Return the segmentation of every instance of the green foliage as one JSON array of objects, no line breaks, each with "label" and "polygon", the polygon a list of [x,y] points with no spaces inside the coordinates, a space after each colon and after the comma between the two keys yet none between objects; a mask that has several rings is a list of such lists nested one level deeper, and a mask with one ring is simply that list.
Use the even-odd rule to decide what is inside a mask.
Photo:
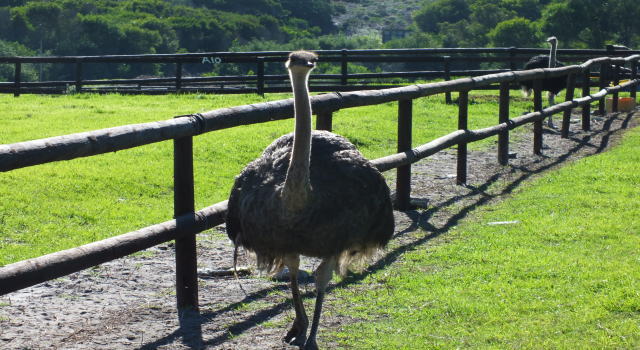
[{"label": "green foliage", "polygon": [[[498,45],[523,47],[532,46],[542,46],[541,38],[556,35],[564,47],[581,48],[602,48],[605,44],[612,43],[622,44],[631,47],[640,46],[640,24],[636,19],[640,14],[640,3],[632,0],[614,0],[610,1],[588,0],[564,0],[554,1],[532,0],[438,0],[424,4],[414,15],[416,26],[419,30],[433,37],[443,46],[475,46]],[[509,30],[513,30],[510,36]]]}]

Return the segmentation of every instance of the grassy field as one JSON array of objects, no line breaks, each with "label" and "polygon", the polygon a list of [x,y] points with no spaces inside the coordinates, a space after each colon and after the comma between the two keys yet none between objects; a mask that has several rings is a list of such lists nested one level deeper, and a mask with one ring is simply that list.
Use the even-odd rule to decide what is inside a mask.
[{"label": "grassy field", "polygon": [[[172,142],[163,142],[120,152],[20,169],[0,174],[0,265],[84,244],[167,220],[172,217]],[[65,96],[46,96],[26,95],[16,98],[9,95],[0,95],[0,143],[4,144],[135,123],[169,119],[177,115],[201,112],[218,108],[288,98],[290,94],[276,94],[263,97],[255,95],[196,95],[134,96],[77,94]],[[293,120],[286,120],[213,132],[199,136],[194,141],[196,208],[201,208],[226,199],[234,177],[251,160],[258,156],[271,141],[293,129]],[[395,153],[397,109],[395,102],[381,105],[344,110],[334,114],[334,131],[347,137],[370,159]],[[457,106],[443,104],[443,95],[417,100],[414,104],[414,145],[421,144],[455,130],[457,126]],[[470,128],[493,125],[497,119],[497,98],[484,93],[471,96],[470,115]],[[531,102],[519,99],[513,103],[512,115],[516,116],[531,109]],[[496,141],[490,139],[472,147],[486,147]]]},{"label": "grassy field", "polygon": [[[339,333],[324,335],[332,339],[338,338],[343,348],[365,349],[640,349],[640,172],[640,129],[629,131],[621,145],[608,152],[582,160],[520,186],[510,198],[496,205],[482,207],[444,235],[415,250],[405,253],[397,263],[370,276],[360,284],[335,291],[336,312],[347,314],[357,320],[343,325]],[[501,221],[518,221],[510,225],[486,225]]]}]

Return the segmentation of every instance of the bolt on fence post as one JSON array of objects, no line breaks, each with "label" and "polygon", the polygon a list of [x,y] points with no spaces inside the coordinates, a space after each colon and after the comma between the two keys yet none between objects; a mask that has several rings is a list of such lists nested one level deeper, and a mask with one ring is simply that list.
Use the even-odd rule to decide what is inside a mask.
[{"label": "bolt on fence post", "polygon": [[[533,125],[534,138],[533,143],[533,153],[539,156],[542,152],[542,139],[543,135],[542,130],[543,119],[539,119],[534,122]],[[534,92],[534,111],[542,111],[542,79],[536,79],[533,84]]]},{"label": "bolt on fence post", "polygon": [[[456,183],[459,185],[464,185],[467,181],[467,142],[457,144],[457,174]],[[460,91],[458,101],[458,130],[468,130],[468,95],[469,91]]]},{"label": "bolt on fence post", "polygon": [[[197,265],[196,242],[196,236],[193,234],[175,240],[176,268],[176,294],[178,310],[198,310],[198,303]],[[193,144],[192,137],[183,137],[185,138],[174,139],[174,213],[175,217],[194,212],[194,191],[193,168]]]},{"label": "bolt on fence post", "polygon": [[332,131],[332,112],[319,112],[316,116],[316,128],[317,130],[321,130]]},{"label": "bolt on fence post", "polygon": [[[451,78],[450,74],[451,66],[451,57],[449,56],[444,56],[443,59],[444,59],[443,63],[444,67],[444,80],[449,82]],[[451,92],[445,92],[445,103],[447,104],[451,104],[452,102],[451,96]]]},{"label": "bolt on fence post", "polygon": [[[607,85],[607,79],[606,79],[609,73],[609,70],[610,60],[607,59],[605,62],[601,63],[600,70],[599,88],[600,90],[604,89]],[[605,103],[606,97],[603,97],[603,98],[599,100],[598,111],[600,115],[604,115],[605,113]]]},{"label": "bolt on fence post", "polygon": [[342,87],[346,87],[348,83],[348,62],[347,58],[348,52],[346,49],[342,49],[344,50],[341,50],[341,83]]},{"label": "bolt on fence post", "polygon": [[[499,122],[500,124],[508,122],[509,118],[509,102],[510,92],[509,88],[510,82],[501,82],[500,85],[499,110]],[[499,164],[504,165],[508,165],[509,153],[509,129],[501,132],[498,136],[498,160]]]},{"label": "bolt on fence post", "polygon": [[[412,100],[398,100],[398,136],[397,147],[398,153],[411,150],[412,146]],[[411,164],[407,165],[404,165],[397,168],[396,189],[396,208],[401,211],[410,209],[411,177]]]},{"label": "bolt on fence post", "polygon": [[[582,130],[586,131],[590,130],[590,123],[591,103],[587,103],[582,106]],[[587,67],[584,72],[583,78],[582,93],[582,97],[590,96],[590,78],[591,74],[589,66]]]},{"label": "bolt on fence post", "polygon": [[175,84],[176,93],[180,93],[182,86],[182,81],[183,69],[182,62],[176,62]]},{"label": "bolt on fence post", "polygon": [[264,87],[265,83],[264,76],[265,62],[265,58],[263,57],[257,57],[257,93],[262,96],[264,96]]},{"label": "bolt on fence post", "polygon": [[[620,81],[619,76],[620,66],[616,63],[613,67],[613,85],[615,86],[619,85]],[[612,112],[618,112],[618,102],[619,94],[617,90],[612,94],[612,107],[611,105]]]},{"label": "bolt on fence post", "polygon": [[[565,101],[572,101],[574,98],[574,94],[576,77],[575,74],[569,74],[567,77],[567,83],[566,88]],[[570,123],[570,119],[571,115],[573,109],[571,108],[564,111],[563,116],[562,122],[561,137],[563,138],[567,138],[569,134]]]},{"label": "bolt on fence post", "polygon": [[15,63],[14,74],[14,97],[19,97],[20,95],[21,81],[21,62],[17,62]]}]

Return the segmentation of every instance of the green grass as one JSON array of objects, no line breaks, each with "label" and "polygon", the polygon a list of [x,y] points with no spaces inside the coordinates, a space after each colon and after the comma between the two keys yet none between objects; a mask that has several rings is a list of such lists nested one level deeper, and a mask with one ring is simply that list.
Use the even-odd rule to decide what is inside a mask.
[{"label": "green grass", "polygon": [[[172,142],[162,142],[128,150],[91,157],[24,168],[0,174],[0,265],[73,247],[127,232],[172,218],[173,195],[172,184]],[[254,95],[204,95],[130,96],[81,94],[65,96],[48,96],[26,95],[16,98],[6,94],[0,96],[0,143],[11,143],[129,124],[169,119],[177,115],[201,112],[218,108],[288,98],[289,94],[269,95],[265,98]],[[234,177],[251,160],[258,156],[272,140],[293,130],[292,119],[218,131],[198,136],[194,142],[196,208],[201,208],[226,199]],[[375,158],[395,153],[397,109],[395,102],[381,105],[344,110],[334,114],[334,131],[351,139],[368,158]],[[424,143],[456,129],[457,106],[442,104],[442,95],[418,100],[414,104],[414,145]],[[496,99],[478,95],[479,102],[470,106],[470,128],[494,124],[497,107]],[[519,102],[520,106],[513,109],[514,116],[529,108],[530,102]],[[495,140],[486,140],[484,146],[491,144]]]},{"label": "green grass", "polygon": [[[582,160],[522,185],[506,201],[481,208],[443,236],[404,254],[397,263],[370,276],[361,284],[337,291],[335,312],[346,314],[360,321],[344,324],[336,334],[324,334],[325,338],[338,339],[341,347],[359,349],[520,349],[640,349],[640,172],[640,129],[629,131],[621,145],[608,152]],[[509,225],[486,225],[490,222],[515,220],[520,223]]]}]

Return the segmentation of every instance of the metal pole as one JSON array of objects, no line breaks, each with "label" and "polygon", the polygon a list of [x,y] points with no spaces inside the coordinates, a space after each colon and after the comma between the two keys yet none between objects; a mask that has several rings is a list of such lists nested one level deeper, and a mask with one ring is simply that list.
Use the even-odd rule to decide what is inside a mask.
[{"label": "metal pole", "polygon": [[[398,143],[397,148],[398,152],[403,152],[411,150],[412,146],[412,100],[398,100]],[[409,210],[411,206],[410,203],[411,181],[411,165],[405,165],[397,168],[396,191],[396,205],[398,210]]]},{"label": "metal pole", "polygon": [[75,87],[76,93],[80,93],[82,89],[83,71],[82,61],[78,60],[77,59],[75,66]]}]

